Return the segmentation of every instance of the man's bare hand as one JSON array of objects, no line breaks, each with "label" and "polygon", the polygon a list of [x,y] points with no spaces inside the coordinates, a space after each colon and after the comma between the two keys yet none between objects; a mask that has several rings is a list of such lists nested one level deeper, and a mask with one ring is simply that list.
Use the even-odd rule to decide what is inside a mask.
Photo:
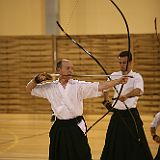
[{"label": "man's bare hand", "polygon": [[123,101],[127,100],[127,96],[123,95],[119,97],[119,99],[121,102],[125,102]]},{"label": "man's bare hand", "polygon": [[160,137],[158,135],[154,135],[153,138],[154,141],[160,144]]},{"label": "man's bare hand", "polygon": [[128,81],[128,76],[122,76],[122,77],[118,79],[119,84],[126,84]]}]

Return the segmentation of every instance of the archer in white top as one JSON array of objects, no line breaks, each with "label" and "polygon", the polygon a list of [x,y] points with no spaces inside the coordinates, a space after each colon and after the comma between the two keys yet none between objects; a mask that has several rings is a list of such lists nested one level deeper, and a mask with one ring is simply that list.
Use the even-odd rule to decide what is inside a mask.
[{"label": "archer in white top", "polygon": [[[98,87],[99,83],[97,82],[93,83],[89,82],[85,82],[76,80],[70,79],[64,88],[59,81],[60,80],[53,81],[52,83],[46,84],[42,84],[38,85],[32,90],[31,94],[35,96],[44,97],[42,98],[47,98],[50,103],[51,103],[51,107],[53,111],[55,116],[59,119],[72,119],[79,116],[83,115],[83,99],[96,97],[101,95],[101,92],[98,91]],[[86,131],[85,124],[83,120],[78,125],[85,133]]]},{"label": "archer in white top", "polygon": [[[51,103],[51,107],[55,115],[58,119],[62,119],[65,120],[75,118],[75,117],[83,115],[83,99],[100,96],[102,91],[105,89],[111,88],[116,85],[121,84],[126,84],[128,80],[128,78],[123,76],[123,77],[110,81],[106,81],[102,83],[96,82],[87,82],[75,80],[72,79],[73,71],[73,64],[68,60],[64,59],[60,62],[62,63],[57,64],[57,72],[60,74],[59,79],[50,83],[42,84],[37,84],[34,77],[34,79],[33,79],[27,84],[26,89],[29,93],[30,91],[32,95],[42,97],[47,99]],[[39,83],[40,82],[46,80],[47,74],[43,73],[36,76],[36,80],[37,78]],[[82,122],[78,124],[85,133],[85,125],[83,121]]]},{"label": "archer in white top", "polygon": [[157,129],[158,126],[160,126],[160,112],[158,112],[155,116],[151,124],[151,127],[153,127]]},{"label": "archer in white top", "polygon": [[160,144],[160,139],[159,135],[156,134],[156,131],[157,129],[160,125],[160,112],[158,112],[155,116],[151,124],[150,130],[151,132],[151,134],[153,138],[153,140]]},{"label": "archer in white top", "polygon": [[[128,107],[129,108],[136,108],[137,102],[139,98],[139,96],[143,94],[144,92],[144,82],[142,77],[139,73],[133,72],[131,69],[127,75],[129,76],[133,76],[133,78],[129,78],[127,83],[125,84],[121,93],[120,99],[116,104],[114,108],[117,109],[121,110],[125,110],[126,108],[123,102],[125,102],[125,103]],[[113,80],[118,78],[118,76],[122,76],[122,71],[117,71],[119,72],[113,72],[111,75],[111,79],[113,79]],[[121,87],[121,85],[118,85],[114,88],[117,88],[118,91],[118,93]],[[133,93],[137,90],[139,90],[138,96],[135,96],[137,95]],[[117,92],[114,92],[114,97],[116,97],[118,96]],[[113,102],[114,104],[114,101]]]}]

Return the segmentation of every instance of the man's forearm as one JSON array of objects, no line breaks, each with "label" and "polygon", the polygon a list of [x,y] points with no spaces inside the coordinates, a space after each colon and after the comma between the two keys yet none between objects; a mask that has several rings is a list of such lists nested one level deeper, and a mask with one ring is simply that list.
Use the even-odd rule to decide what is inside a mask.
[{"label": "man's forearm", "polygon": [[31,92],[33,88],[35,88],[37,84],[33,78],[28,84],[27,83],[26,90],[27,92]]},{"label": "man's forearm", "polygon": [[103,91],[103,94],[104,100],[108,100],[109,99],[109,95],[108,91]]},{"label": "man's forearm", "polygon": [[101,91],[106,90],[115,86],[121,83],[119,81],[117,78],[116,80],[108,81],[104,82],[99,84],[98,90]]},{"label": "man's forearm", "polygon": [[141,96],[142,94],[140,93],[142,93],[140,89],[139,88],[135,88],[137,89],[134,89],[130,92],[125,95],[127,98],[131,98],[137,96]]}]

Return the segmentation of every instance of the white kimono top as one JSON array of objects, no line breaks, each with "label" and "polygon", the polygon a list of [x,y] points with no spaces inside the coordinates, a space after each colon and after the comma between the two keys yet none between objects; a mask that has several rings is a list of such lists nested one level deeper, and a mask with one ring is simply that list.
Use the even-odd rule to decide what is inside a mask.
[{"label": "white kimono top", "polygon": [[[134,89],[139,88],[141,90],[141,94],[145,93],[144,92],[144,82],[142,76],[138,73],[134,72],[131,70],[128,74],[128,76],[133,76],[133,78],[128,78],[128,82],[125,84],[124,85],[123,89],[121,93],[121,95],[124,95]],[[130,98],[129,98],[125,101],[124,102],[124,103],[118,100],[118,101],[115,106],[114,108],[121,110],[126,110],[126,108],[124,104],[125,103],[128,107],[129,108],[136,108],[137,102],[139,98],[138,96]],[[120,71],[116,72],[113,72],[111,75],[111,79],[118,79],[121,75],[122,77],[122,72]],[[121,87],[121,83],[120,85],[117,85],[116,87],[118,91],[118,93]],[[117,97],[118,96],[116,91],[115,90],[114,97]],[[114,104],[114,101],[113,102]]]},{"label": "white kimono top", "polygon": [[[97,97],[101,95],[101,94],[98,90],[98,88],[99,82],[89,82],[81,81],[70,79],[65,88],[63,87],[59,81],[60,80],[53,81],[52,83],[40,84],[39,84],[33,89],[32,90],[31,94],[35,96],[46,98],[51,103],[51,107],[53,111],[55,116],[59,119],[61,119],[65,120],[75,118],[75,117],[83,115],[83,99]],[[78,124],[83,131],[85,132],[85,130],[86,130],[84,121],[82,121],[82,122]]]},{"label": "white kimono top", "polygon": [[155,116],[151,124],[151,127],[155,127],[157,130],[157,128],[160,124],[160,112],[158,112]]}]

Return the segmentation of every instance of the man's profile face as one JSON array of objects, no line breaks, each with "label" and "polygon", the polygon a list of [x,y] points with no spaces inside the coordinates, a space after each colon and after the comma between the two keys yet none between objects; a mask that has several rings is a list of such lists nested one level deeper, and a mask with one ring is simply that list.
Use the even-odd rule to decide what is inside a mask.
[{"label": "man's profile face", "polygon": [[[127,64],[128,58],[127,56],[123,57],[118,57],[118,60],[120,68],[121,71],[124,72],[126,71]],[[128,62],[128,67],[127,71],[130,71],[131,69],[131,62]]]}]

